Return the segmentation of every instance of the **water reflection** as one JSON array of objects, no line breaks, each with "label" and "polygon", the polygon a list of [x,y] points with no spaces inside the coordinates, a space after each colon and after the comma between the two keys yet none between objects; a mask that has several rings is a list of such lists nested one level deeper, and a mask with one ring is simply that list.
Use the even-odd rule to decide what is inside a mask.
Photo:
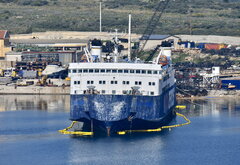
[{"label": "water reflection", "polygon": [[[69,156],[68,160],[70,164],[113,164],[111,165],[120,164],[158,164],[162,161],[164,154],[162,153],[164,145],[164,135],[154,134],[156,135],[147,136],[150,134],[145,134],[145,136],[124,136],[112,137],[85,139],[87,138],[76,138],[71,141]],[[147,138],[147,143],[145,142]]]},{"label": "water reflection", "polygon": [[233,116],[240,115],[240,102],[239,98],[209,98],[207,99],[200,99],[196,100],[186,99],[178,100],[178,104],[185,105],[187,106],[186,110],[181,110],[182,113],[189,116],[204,116],[209,115],[216,116],[214,117],[220,116],[220,113],[226,113],[230,116],[235,115]]},{"label": "water reflection", "polygon": [[67,111],[67,113],[70,109],[70,96],[66,95],[1,95],[0,98],[0,112],[2,111],[6,111],[25,110],[45,110],[54,112],[59,111]]},{"label": "water reflection", "polygon": [[[69,112],[69,96],[31,96],[0,96],[0,105],[2,111],[11,110],[30,110],[24,111],[4,112],[0,113],[0,164],[32,164],[36,165],[49,164],[69,164],[73,165],[84,164],[92,164],[115,165],[123,164],[154,165],[164,164],[177,165],[182,164],[187,165],[200,164],[212,164],[210,165],[229,164],[231,159],[231,164],[239,164],[239,160],[240,114],[240,102],[237,98],[225,99],[216,99],[192,100],[194,104],[189,100],[179,100],[179,104],[187,105],[187,109],[180,112],[185,114],[193,122],[189,125],[164,131],[163,132],[139,134],[111,137],[99,137],[87,138],[85,137],[71,138],[67,135],[62,135],[58,134],[57,130],[64,128],[71,123],[68,119]],[[182,118],[176,116],[175,123],[180,123],[184,122]]]},{"label": "water reflection", "polygon": [[[70,95],[0,95],[0,112],[3,111],[27,110],[45,110],[54,112],[57,111],[61,111],[70,112]],[[192,100],[190,99],[184,99],[178,100],[178,104],[187,106],[186,110],[181,110],[181,114],[182,113],[189,116],[205,116],[210,114],[216,117],[220,115],[220,112],[225,112],[230,115],[240,115],[240,99],[236,98],[207,98],[205,99]]]}]

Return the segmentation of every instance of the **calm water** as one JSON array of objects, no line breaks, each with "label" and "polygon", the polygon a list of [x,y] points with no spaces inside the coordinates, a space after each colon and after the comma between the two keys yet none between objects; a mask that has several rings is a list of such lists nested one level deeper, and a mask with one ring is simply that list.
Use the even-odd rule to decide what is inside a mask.
[{"label": "calm water", "polygon": [[[0,165],[63,165],[68,164],[72,165],[83,164],[96,165],[123,165],[127,164],[150,165],[177,165],[182,164],[186,165],[203,164],[217,165],[236,164],[240,164],[240,99],[209,99],[194,101],[196,105],[184,100],[180,103],[187,105],[187,110],[181,111],[184,114],[193,122],[190,125],[157,133],[137,134],[124,136],[110,137],[78,138],[72,138],[67,135],[61,135],[56,131],[63,128],[71,124],[68,120],[69,114],[69,96],[0,96]],[[181,118],[177,117],[176,122],[184,122]]]}]

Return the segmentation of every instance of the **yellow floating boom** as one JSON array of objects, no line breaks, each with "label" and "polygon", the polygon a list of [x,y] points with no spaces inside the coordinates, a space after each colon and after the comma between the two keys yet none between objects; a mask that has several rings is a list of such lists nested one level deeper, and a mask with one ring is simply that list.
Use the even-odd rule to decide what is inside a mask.
[{"label": "yellow floating boom", "polygon": [[77,123],[79,123],[77,121],[73,121],[71,125],[68,127],[62,130],[59,130],[60,133],[65,134],[73,135],[86,136],[92,136],[93,134],[93,132],[89,132],[77,131],[69,131],[69,129],[70,129]]},{"label": "yellow floating boom", "polygon": [[[117,132],[119,135],[125,135],[126,133],[139,132],[159,132],[163,130],[164,129],[174,128],[179,127],[190,124],[191,122],[187,117],[182,114],[178,113],[176,113],[176,115],[184,118],[186,122],[187,123],[178,124],[167,126],[163,126],[159,128],[155,129],[139,130],[128,130]],[[95,133],[91,132],[75,131],[68,131],[77,123],[78,123],[77,121],[73,121],[71,125],[68,127],[62,130],[59,130],[60,133],[65,134],[73,135],[86,136],[91,136]]]},{"label": "yellow floating boom", "polygon": [[179,109],[186,109],[186,106],[184,105],[177,105],[176,108]]},{"label": "yellow floating boom", "polygon": [[119,135],[125,135],[126,133],[139,132],[158,132],[162,131],[162,129],[172,128],[179,127],[190,124],[191,122],[187,117],[182,114],[178,113],[175,114],[178,116],[183,117],[186,121],[186,123],[179,124],[167,126],[163,126],[159,128],[155,129],[139,130],[128,130],[117,132]]}]

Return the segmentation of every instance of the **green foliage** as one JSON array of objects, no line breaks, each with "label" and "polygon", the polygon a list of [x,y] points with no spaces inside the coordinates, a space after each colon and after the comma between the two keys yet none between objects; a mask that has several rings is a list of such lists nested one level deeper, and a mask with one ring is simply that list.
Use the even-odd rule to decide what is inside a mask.
[{"label": "green foliage", "polygon": [[190,55],[184,53],[180,53],[178,54],[175,56],[174,56],[173,60],[172,58],[173,63],[182,62],[187,61],[184,59]]},{"label": "green foliage", "polygon": [[17,4],[22,5],[38,6],[43,6],[48,5],[48,1],[44,0],[17,0]]},{"label": "green foliage", "polygon": [[113,0],[109,0],[105,2],[105,6],[109,8],[118,8],[128,6],[137,6],[135,5],[142,6],[147,5],[147,2],[144,2],[140,0],[123,0],[119,1]]},{"label": "green foliage", "polygon": [[47,52],[52,51],[56,51],[55,48],[49,47],[41,47],[35,46],[21,45],[17,45],[15,49],[16,52],[28,51],[28,50],[40,52],[45,52],[46,51]]},{"label": "green foliage", "polygon": [[[99,28],[99,0],[90,0],[86,1],[82,0],[6,0],[0,0],[0,3],[12,3],[9,5],[0,5],[0,29],[7,29],[14,33],[29,33],[37,31],[58,30],[62,30],[66,31],[70,30],[77,31],[97,31]],[[188,0],[177,0],[171,1],[163,14],[160,22],[155,29],[153,33],[166,34],[189,34],[191,25],[193,34],[212,35],[240,35],[239,23],[240,21],[240,0],[228,0],[228,2],[221,0],[191,0],[191,5]],[[102,23],[104,31],[112,31],[117,28],[121,31],[127,30],[128,26],[128,14],[132,12],[132,31],[135,33],[142,33],[145,29],[153,13],[154,9],[160,0],[106,0],[103,3],[103,18]]]},{"label": "green foliage", "polygon": [[16,1],[14,0],[0,0],[0,3],[10,3]]},{"label": "green foliage", "polygon": [[5,10],[1,12],[0,10],[0,20],[5,20],[9,19],[10,16],[11,18],[11,14],[12,15],[10,11],[6,10]]},{"label": "green foliage", "polygon": [[32,33],[33,31],[32,30],[32,26],[29,26],[26,30],[25,34],[26,33],[29,34],[27,33]]}]

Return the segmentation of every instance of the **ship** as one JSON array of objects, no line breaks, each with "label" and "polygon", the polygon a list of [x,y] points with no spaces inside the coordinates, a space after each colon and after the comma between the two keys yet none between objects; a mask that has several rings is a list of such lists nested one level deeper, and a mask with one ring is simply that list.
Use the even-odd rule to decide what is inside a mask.
[{"label": "ship", "polygon": [[158,56],[152,61],[147,63],[140,60],[130,60],[119,53],[118,38],[114,36],[114,41],[115,45],[112,53],[103,53],[101,42],[92,42],[91,52],[85,49],[86,58],[82,61],[69,64],[69,76],[71,80],[70,101],[70,120],[84,123],[82,129],[87,129],[96,132],[100,132],[109,135],[115,134],[120,131],[131,130],[156,129],[170,122],[175,115],[174,110],[176,103],[176,81],[174,77],[175,71],[171,62],[171,48],[167,47],[161,47]]}]

